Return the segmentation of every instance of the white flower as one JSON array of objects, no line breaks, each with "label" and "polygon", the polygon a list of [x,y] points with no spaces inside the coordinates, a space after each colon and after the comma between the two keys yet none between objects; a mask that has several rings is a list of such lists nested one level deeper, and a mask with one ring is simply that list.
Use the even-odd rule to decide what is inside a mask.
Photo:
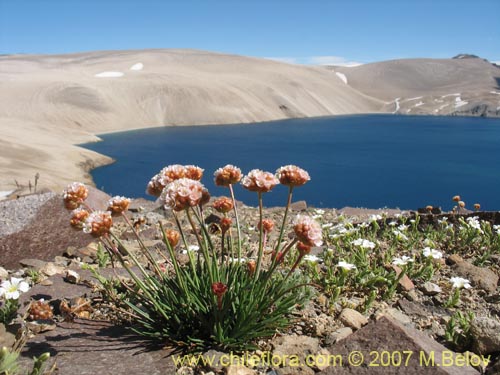
[{"label": "white flower", "polygon": [[449,279],[452,283],[452,287],[455,288],[461,289],[463,288],[467,289],[471,288],[470,281],[464,278],[458,277],[453,277]]},{"label": "white flower", "polygon": [[397,222],[396,221],[392,221],[388,223],[388,225],[393,227],[397,225]]},{"label": "white flower", "polygon": [[443,225],[447,224],[448,218],[449,217],[443,217],[440,219],[438,219],[438,223],[442,225]]},{"label": "white flower", "polygon": [[411,219],[410,222],[411,224],[415,224],[416,223],[415,219]]},{"label": "white flower", "polygon": [[180,252],[183,254],[187,254],[189,252],[195,252],[200,250],[198,249],[200,249],[198,245],[189,245],[187,250],[185,249]]},{"label": "white flower", "polygon": [[240,263],[245,263],[246,261],[246,259],[244,258],[229,258],[229,262]]},{"label": "white flower", "polygon": [[397,229],[400,231],[406,231],[409,227],[408,225],[402,224],[400,225],[399,225]]},{"label": "white flower", "polygon": [[413,259],[407,256],[403,256],[399,258],[396,257],[394,258],[392,263],[393,265],[402,266],[406,265],[411,262],[413,262]]},{"label": "white flower", "polygon": [[317,215],[313,215],[312,218],[316,220],[323,218],[322,217],[322,215],[316,214]]},{"label": "white flower", "polygon": [[494,229],[499,236],[500,234],[500,225],[494,225],[493,227],[493,231]]},{"label": "white flower", "polygon": [[308,254],[303,257],[303,260],[309,262],[314,263],[321,262],[319,261],[323,260],[315,255],[313,255]]},{"label": "white flower", "polygon": [[359,224],[358,227],[361,228],[365,228],[369,227],[369,224],[365,222],[363,222]]},{"label": "white flower", "polygon": [[324,229],[328,229],[332,227],[333,227],[334,224],[332,223],[325,223],[327,224],[323,224],[322,227]]},{"label": "white flower", "polygon": [[337,266],[342,268],[348,271],[355,269],[356,269],[356,266],[353,264],[348,263],[344,261],[339,261],[339,264],[338,262]]},{"label": "white flower", "polygon": [[443,257],[443,253],[441,251],[434,249],[429,248],[431,247],[427,247],[423,249],[423,255],[426,257],[431,257],[434,259],[440,259]]},{"label": "white flower", "polygon": [[399,241],[404,241],[408,240],[408,237],[400,231],[398,230],[393,230],[393,234],[395,235],[396,239],[401,240]]},{"label": "white flower", "polygon": [[27,292],[30,288],[28,284],[23,279],[19,278],[12,277],[10,280],[6,280],[1,283],[0,288],[0,297],[5,295],[5,299],[8,300],[10,299],[17,300],[22,292]]},{"label": "white flower", "polygon": [[483,230],[481,229],[481,225],[478,217],[476,216],[472,217],[470,217],[466,219],[468,226],[472,228],[477,230],[478,232],[483,233]]},{"label": "white flower", "polygon": [[367,249],[371,249],[375,248],[375,243],[372,242],[368,240],[359,238],[351,242],[353,245],[362,247],[363,248]]},{"label": "white flower", "polygon": [[322,209],[315,209],[314,212],[316,215],[322,215],[326,212]]},{"label": "white flower", "polygon": [[378,215],[372,215],[369,217],[369,221],[371,222],[381,220],[383,219],[382,216],[377,214]]}]

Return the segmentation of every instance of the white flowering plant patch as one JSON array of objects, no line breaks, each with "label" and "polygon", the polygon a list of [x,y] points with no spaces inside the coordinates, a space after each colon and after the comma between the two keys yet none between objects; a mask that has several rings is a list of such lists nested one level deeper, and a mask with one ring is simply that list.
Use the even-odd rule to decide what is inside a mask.
[{"label": "white flowering plant patch", "polygon": [[431,224],[423,224],[421,215],[408,216],[407,214],[392,218],[382,215],[373,215],[363,222],[351,222],[343,216],[333,221],[320,220],[325,241],[325,253],[318,255],[324,259],[321,267],[307,267],[309,275],[312,279],[330,299],[332,307],[335,301],[361,300],[357,310],[363,311],[368,310],[374,300],[390,300],[398,289],[398,284],[406,275],[417,286],[429,281],[442,286],[443,293],[442,306],[450,308],[456,307],[466,287],[454,289],[449,279],[452,275],[444,260],[453,254],[458,254],[477,266],[499,268],[493,261],[493,255],[500,255],[500,227],[473,215],[461,215],[455,214],[434,218]]},{"label": "white flowering plant patch", "polygon": [[13,277],[8,280],[2,281],[0,285],[0,323],[8,324],[16,317],[19,306],[18,300],[21,294],[27,292],[30,288],[27,282],[20,278]]},{"label": "white flowering plant patch", "polygon": [[[115,196],[109,203],[109,211],[92,211],[84,205],[87,193],[80,183],[69,185],[64,194],[65,206],[74,210],[71,224],[101,239],[113,262],[118,262],[127,270],[135,285],[122,285],[129,292],[114,302],[131,317],[135,332],[161,342],[192,350],[200,350],[208,347],[233,350],[253,348],[258,339],[271,336],[291,325],[291,312],[307,303],[313,291],[308,280],[301,272],[295,272],[301,263],[308,257],[312,247],[323,245],[322,228],[311,216],[299,215],[292,221],[294,237],[285,236],[293,190],[310,180],[308,173],[302,169],[291,165],[280,168],[275,174],[254,169],[243,177],[240,169],[231,165],[218,169],[214,175],[214,184],[227,188],[231,196],[214,199],[211,206],[221,215],[215,230],[207,225],[205,218],[210,195],[200,181],[204,170],[195,166],[170,165],[151,178],[146,191],[159,198],[174,219],[175,225],[161,227],[166,253],[155,253],[146,247],[126,215],[129,199]],[[259,208],[258,243],[253,247],[242,237],[233,186],[238,183],[257,194]],[[274,229],[274,222],[263,217],[263,196],[280,183],[288,188],[288,198],[281,225],[275,243],[270,243],[270,234]],[[125,247],[114,232],[112,215],[121,214],[133,229],[147,264],[131,251],[122,251]],[[183,264],[179,259],[181,255],[187,258]]]}]

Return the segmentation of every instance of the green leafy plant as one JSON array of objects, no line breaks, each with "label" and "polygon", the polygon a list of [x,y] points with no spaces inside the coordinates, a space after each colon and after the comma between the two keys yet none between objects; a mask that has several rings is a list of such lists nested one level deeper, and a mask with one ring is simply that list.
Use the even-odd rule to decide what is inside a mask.
[{"label": "green leafy plant", "polygon": [[475,316],[473,312],[463,313],[457,310],[450,318],[446,326],[445,331],[445,340],[452,346],[454,350],[461,351],[467,350],[470,346],[472,341],[472,337],[470,332],[471,324]]},{"label": "green leafy plant", "polygon": [[41,272],[32,268],[30,268],[26,270],[26,274],[31,280],[33,284],[37,284],[41,282],[39,281],[42,281],[42,277],[43,277]]},{"label": "green leafy plant", "polygon": [[97,263],[100,268],[105,268],[110,261],[111,258],[104,248],[102,244],[100,244],[99,243],[98,248],[96,253]]},{"label": "green leafy plant", "polygon": [[[291,313],[308,301],[312,293],[308,278],[301,272],[296,272],[300,263],[309,253],[312,246],[322,245],[322,228],[311,217],[298,215],[294,223],[294,238],[284,241],[288,214],[294,188],[308,182],[308,173],[295,166],[281,167],[275,175],[255,169],[242,179],[240,168],[228,165],[215,172],[215,185],[228,187],[231,197],[220,198],[213,202],[214,209],[221,213],[218,234],[211,234],[204,220],[204,204],[208,202],[209,194],[200,182],[202,171],[199,167],[174,165],[164,169],[149,182],[148,192],[160,198],[173,215],[176,229],[161,227],[168,254],[156,253],[146,247],[124,213],[128,204],[124,197],[115,197],[109,203],[109,209],[115,213],[120,213],[133,229],[140,247],[140,255],[130,251],[120,251],[125,247],[111,229],[112,221],[110,212],[84,212],[83,208],[74,212],[72,223],[81,223],[85,231],[101,238],[111,258],[121,263],[134,282],[134,286],[124,285],[128,292],[127,298],[117,301],[128,312],[136,326],[132,328],[139,334],[191,350],[199,350],[211,347],[236,350],[254,348],[258,339],[274,335],[276,331],[286,329],[291,323]],[[242,237],[233,187],[240,180],[244,188],[257,193],[259,206],[259,239],[255,247],[249,246]],[[263,195],[271,190],[280,182],[288,187],[288,198],[279,234],[270,254],[265,252],[274,223],[263,216]],[[86,193],[81,184],[71,184],[65,192],[64,198],[67,207],[74,208],[85,202]],[[179,242],[183,245],[188,259],[185,265],[179,261]]]}]

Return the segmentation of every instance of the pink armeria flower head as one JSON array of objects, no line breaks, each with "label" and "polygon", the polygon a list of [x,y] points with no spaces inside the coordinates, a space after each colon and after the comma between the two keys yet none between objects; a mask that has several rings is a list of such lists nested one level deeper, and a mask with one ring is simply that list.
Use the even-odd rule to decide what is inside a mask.
[{"label": "pink armeria flower head", "polygon": [[127,198],[122,196],[115,196],[109,200],[107,209],[110,211],[114,214],[119,214],[127,210],[129,206],[131,200]]},{"label": "pink armeria flower head", "polygon": [[110,211],[93,211],[88,217],[83,225],[83,232],[92,234],[97,237],[99,237],[108,233],[109,233],[113,223]]},{"label": "pink armeria flower head", "polygon": [[309,246],[321,246],[323,242],[322,239],[322,230],[320,225],[314,220],[311,217],[303,215],[297,215],[294,224],[294,231],[296,236],[298,240]]},{"label": "pink armeria flower head", "polygon": [[160,178],[159,180],[161,184],[165,187],[166,186],[170,183],[181,178],[185,178],[186,176],[186,169],[184,166],[177,164],[173,164],[175,165],[170,165],[164,168],[160,171]]},{"label": "pink armeria flower head", "polygon": [[63,196],[65,207],[70,210],[73,210],[79,207],[83,201],[87,198],[88,194],[88,188],[83,184],[78,182],[74,182],[69,184],[63,192]]},{"label": "pink armeria flower head", "polygon": [[172,182],[165,187],[160,197],[167,209],[169,208],[175,211],[181,211],[190,207],[193,207],[199,204],[202,199],[203,195],[204,186],[198,181],[185,178],[181,178]]},{"label": "pink armeria flower head", "polygon": [[70,224],[74,227],[79,229],[83,229],[83,225],[90,214],[88,211],[82,208],[78,208],[72,211],[72,216],[70,220]]},{"label": "pink armeria flower head", "polygon": [[193,165],[184,166],[179,164],[174,164],[168,166],[164,168],[156,175],[152,178],[148,184],[146,192],[151,195],[158,197],[160,196],[164,188],[170,183],[181,178],[189,178],[195,180],[200,180],[203,174],[203,169]]},{"label": "pink armeria flower head", "polygon": [[241,181],[242,186],[250,191],[265,193],[270,191],[280,182],[272,173],[263,171],[258,169],[254,169],[249,172]]},{"label": "pink armeria flower head", "polygon": [[190,179],[199,181],[202,179],[203,175],[204,169],[194,165],[187,165],[184,167],[185,171],[185,177]]},{"label": "pink armeria flower head", "polygon": [[162,175],[158,174],[154,176],[153,176],[149,182],[147,186],[146,193],[153,196],[158,197],[160,196],[164,186],[160,181],[161,176]]},{"label": "pink armeria flower head", "polygon": [[305,185],[306,182],[310,181],[310,177],[308,172],[294,165],[288,165],[278,169],[276,172],[276,175],[279,180],[281,184],[292,187]]},{"label": "pink armeria flower head", "polygon": [[228,197],[220,197],[213,202],[213,208],[217,211],[221,213],[225,213],[230,212],[233,208],[234,207],[232,199]]},{"label": "pink armeria flower head", "polygon": [[232,185],[237,183],[241,180],[242,176],[241,169],[235,166],[229,164],[221,168],[217,169],[214,174],[214,181],[217,186],[227,186]]}]

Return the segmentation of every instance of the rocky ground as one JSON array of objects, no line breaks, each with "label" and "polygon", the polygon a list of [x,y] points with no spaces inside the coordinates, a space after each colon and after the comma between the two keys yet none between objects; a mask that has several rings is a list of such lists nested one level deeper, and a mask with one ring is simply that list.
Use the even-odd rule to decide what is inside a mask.
[{"label": "rocky ground", "polygon": [[[366,309],[362,308],[363,296],[352,292],[334,301],[320,290],[308,306],[297,313],[295,324],[286,332],[281,332],[271,339],[259,342],[260,350],[250,354],[260,358],[252,367],[247,361],[244,366],[223,366],[225,353],[210,351],[198,362],[176,364],[177,356],[169,349],[152,347],[117,322],[111,309],[102,298],[98,283],[89,270],[82,269],[82,264],[97,266],[100,262],[96,240],[88,235],[77,232],[68,225],[69,215],[56,194],[47,192],[0,202],[0,280],[12,276],[30,278],[34,286],[21,297],[22,313],[26,311],[29,301],[43,298],[53,306],[56,319],[48,324],[31,324],[31,332],[22,353],[22,364],[27,366],[33,356],[49,351],[57,363],[57,373],[102,374],[128,374],[141,372],[151,374],[224,374],[258,375],[378,373],[399,374],[472,374],[476,373],[500,374],[500,293],[498,282],[500,271],[500,254],[493,254],[488,264],[474,265],[466,254],[446,254],[437,277],[417,285],[408,277],[402,277],[393,298],[377,300]],[[161,234],[157,224],[172,225],[172,218],[156,203],[139,199],[132,202],[127,216],[139,227],[146,246],[153,249],[162,249]],[[367,221],[371,215],[381,214],[381,210],[345,209],[314,210],[301,201],[292,205],[293,213],[309,213],[328,226],[348,223],[353,225]],[[456,308],[443,308],[445,281],[451,274],[469,278],[474,288],[464,292]],[[243,231],[250,243],[255,243],[258,209],[241,205],[240,216]],[[457,336],[466,331],[469,342],[447,338],[451,319],[458,312],[475,313],[469,324],[454,331]],[[114,227],[129,251],[134,251],[138,246],[133,234],[122,221],[118,220]],[[0,346],[12,346],[17,325],[5,327],[0,324]],[[412,218],[415,213],[385,210],[384,217],[378,220],[381,226],[404,217]],[[103,208],[109,196],[92,188],[88,201],[94,209]],[[437,225],[444,215],[422,214],[421,227]],[[265,209],[265,216],[279,223],[283,213],[282,207]],[[475,213],[493,225],[500,225],[500,213]],[[113,277],[114,269],[103,267],[99,272],[106,277]],[[325,248],[314,248],[312,255],[323,256]],[[207,358],[218,358],[220,363],[204,363]],[[450,222],[459,221],[459,216],[452,216]],[[217,223],[217,216],[210,216],[211,222]]]}]

